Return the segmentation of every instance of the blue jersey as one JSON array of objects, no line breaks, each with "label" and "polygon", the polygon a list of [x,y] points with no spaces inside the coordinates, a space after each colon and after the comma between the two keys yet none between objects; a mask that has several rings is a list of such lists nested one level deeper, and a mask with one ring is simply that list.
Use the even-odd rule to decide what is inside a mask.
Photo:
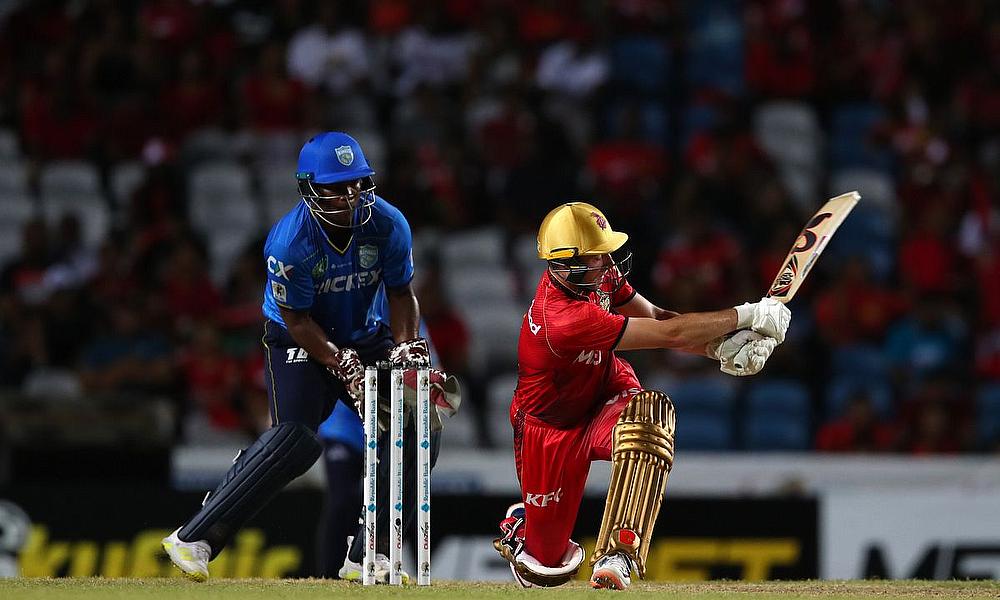
[{"label": "blue jersey", "polygon": [[263,312],[266,317],[284,326],[279,307],[300,311],[309,311],[311,317],[337,346],[347,346],[371,336],[383,325],[389,326],[388,306],[385,289],[406,286],[413,278],[412,239],[409,225],[399,210],[380,197],[376,197],[370,221],[354,229],[346,248],[336,248],[304,202],[300,202],[273,226],[265,244],[264,253],[268,279],[264,292]]},{"label": "blue jersey", "polygon": [[337,402],[330,416],[319,426],[318,433],[321,438],[331,441],[340,441],[360,453],[364,450],[364,431],[362,421],[355,410],[342,402]]}]

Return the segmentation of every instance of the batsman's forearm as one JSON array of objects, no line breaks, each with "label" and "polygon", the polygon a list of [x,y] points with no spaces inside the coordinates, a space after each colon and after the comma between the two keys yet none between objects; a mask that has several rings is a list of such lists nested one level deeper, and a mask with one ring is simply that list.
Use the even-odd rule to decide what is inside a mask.
[{"label": "batsman's forearm", "polygon": [[337,362],[335,355],[337,348],[330,342],[320,326],[307,314],[297,314],[291,317],[283,311],[282,315],[289,333],[295,342],[308,353],[310,357],[325,366],[330,367],[336,366]]},{"label": "batsman's forearm", "polygon": [[710,341],[737,328],[737,313],[734,308],[719,311],[681,314],[665,320],[643,319],[630,319],[617,349],[623,350],[664,348],[702,353],[705,345]]}]

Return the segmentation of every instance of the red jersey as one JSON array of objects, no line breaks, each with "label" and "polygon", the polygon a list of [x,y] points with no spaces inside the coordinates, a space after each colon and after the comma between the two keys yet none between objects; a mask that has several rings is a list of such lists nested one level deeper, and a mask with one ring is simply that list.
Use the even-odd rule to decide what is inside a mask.
[{"label": "red jersey", "polygon": [[546,272],[542,277],[531,305],[522,322],[518,348],[518,382],[512,404],[512,412],[519,410],[557,428],[573,427],[592,415],[613,395],[630,387],[640,387],[631,366],[613,353],[624,332],[628,318],[610,310],[625,304],[635,295],[635,290],[627,283],[611,297],[609,307],[602,307],[596,292],[585,296],[572,294],[560,285]]}]

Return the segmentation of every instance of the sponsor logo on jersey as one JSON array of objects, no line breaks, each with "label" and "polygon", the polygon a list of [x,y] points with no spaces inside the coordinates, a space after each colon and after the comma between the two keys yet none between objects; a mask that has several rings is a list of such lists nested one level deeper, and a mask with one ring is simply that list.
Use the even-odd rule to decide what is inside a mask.
[{"label": "sponsor logo on jersey", "polygon": [[586,350],[580,352],[575,362],[593,365],[599,365],[602,361],[602,351],[598,350]]},{"label": "sponsor logo on jersey", "polygon": [[537,335],[541,328],[540,325],[535,324],[531,316],[532,310],[533,312],[534,301],[532,301],[527,313],[527,317],[529,329],[533,335]]},{"label": "sponsor logo on jersey", "polygon": [[267,261],[267,268],[270,273],[276,276],[289,280],[291,271],[294,269],[294,265],[286,265],[281,261],[272,256],[268,256]]},{"label": "sponsor logo on jersey", "polygon": [[560,502],[563,492],[561,488],[559,488],[552,492],[540,494],[528,493],[525,494],[525,504],[529,504],[538,507],[545,507],[553,502],[557,503]]},{"label": "sponsor logo on jersey", "polygon": [[291,347],[286,349],[287,356],[286,357],[286,364],[302,363],[307,361],[309,357],[304,348]]},{"label": "sponsor logo on jersey", "polygon": [[381,272],[378,268],[374,270],[365,271],[325,279],[321,282],[316,283],[314,286],[316,293],[320,294],[332,292],[344,292],[359,288],[377,285],[381,279]]},{"label": "sponsor logo on jersey", "polygon": [[354,160],[354,156],[352,148],[347,145],[336,147],[335,151],[338,161],[345,166],[349,166]]},{"label": "sponsor logo on jersey", "polygon": [[377,246],[366,244],[359,247],[358,254],[359,263],[362,268],[369,269],[378,261],[378,250]]},{"label": "sponsor logo on jersey", "polygon": [[322,278],[325,274],[327,270],[328,266],[328,261],[326,256],[324,255],[316,264],[313,268],[311,274],[313,279],[318,279]]},{"label": "sponsor logo on jersey", "polygon": [[287,291],[286,287],[282,284],[275,281],[270,281],[271,285],[272,293],[274,297],[277,302],[287,302]]}]

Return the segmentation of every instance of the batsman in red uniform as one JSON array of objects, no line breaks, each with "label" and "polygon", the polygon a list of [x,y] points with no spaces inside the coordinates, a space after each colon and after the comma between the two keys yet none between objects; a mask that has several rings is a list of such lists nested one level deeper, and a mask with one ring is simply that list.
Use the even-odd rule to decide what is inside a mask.
[{"label": "batsman in red uniform", "polygon": [[612,460],[612,472],[607,501],[594,556],[591,583],[596,588],[626,589],[634,569],[642,577],[651,536],[673,459],[675,417],[672,403],[662,391],[644,390],[629,363],[617,356],[615,350],[667,348],[705,355],[720,361],[723,372],[740,376],[758,373],[776,346],[782,342],[790,320],[790,310],[771,298],[720,311],[679,314],[654,306],[626,282],[632,258],[623,248],[629,236],[613,230],[600,210],[585,203],[566,203],[548,213],[538,232],[538,256],[549,263],[522,324],[518,350],[518,382],[510,410],[516,467],[523,500],[510,508],[494,547],[510,562],[513,575],[523,585],[557,586],[571,579],[583,563],[584,550],[570,538],[592,460]]}]

